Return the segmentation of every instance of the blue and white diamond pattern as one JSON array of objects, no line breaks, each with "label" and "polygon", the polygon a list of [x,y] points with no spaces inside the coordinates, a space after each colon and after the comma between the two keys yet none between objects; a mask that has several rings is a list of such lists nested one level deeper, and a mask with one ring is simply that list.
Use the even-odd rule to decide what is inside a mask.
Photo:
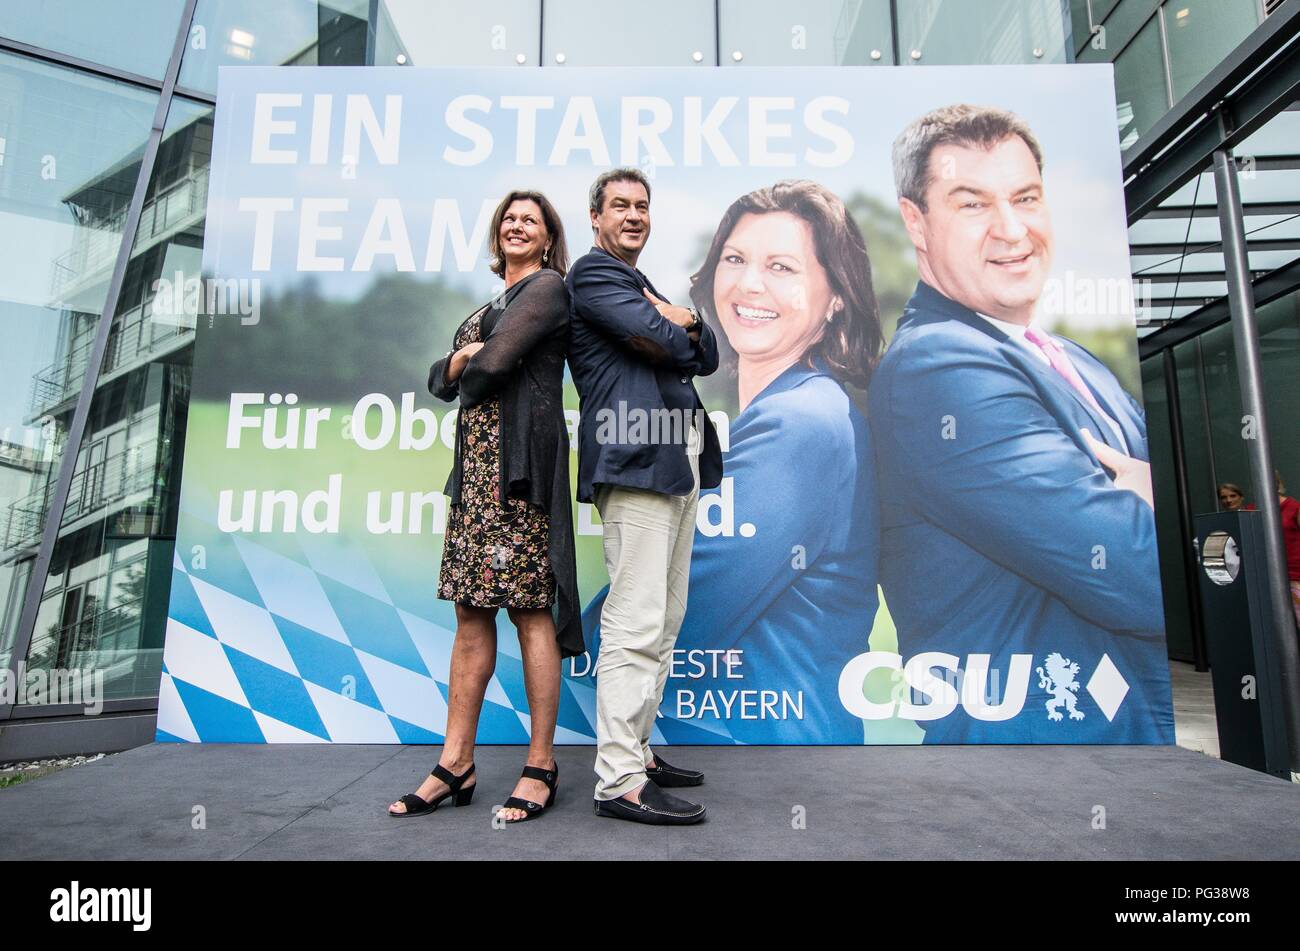
[{"label": "blue and white diamond pattern", "polygon": [[[318,545],[295,557],[285,552],[284,538],[275,540],[281,551],[237,535],[221,554],[223,572],[188,567],[178,555],[173,564],[173,582],[159,701],[158,740],[194,742],[234,742],[439,743],[445,734],[452,631],[395,604],[363,552]],[[480,723],[479,741],[490,743],[527,742],[529,721],[517,644],[503,632],[497,672],[489,684]],[[557,742],[585,744],[594,741],[594,688],[584,682],[564,679]]]}]

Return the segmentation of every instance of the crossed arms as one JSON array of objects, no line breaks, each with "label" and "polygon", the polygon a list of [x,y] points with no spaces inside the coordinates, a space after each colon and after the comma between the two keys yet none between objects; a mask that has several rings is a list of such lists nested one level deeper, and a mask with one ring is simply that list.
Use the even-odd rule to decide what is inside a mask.
[{"label": "crossed arms", "polygon": [[561,279],[552,271],[535,276],[508,306],[485,341],[480,344],[471,344],[437,361],[430,369],[429,388],[432,395],[445,401],[459,399],[462,406],[470,407],[481,403],[500,392],[531,351],[549,336],[566,332],[569,313],[567,293]]},{"label": "crossed arms", "polygon": [[942,360],[916,350],[895,364],[880,390],[872,390],[873,411],[888,420],[879,430],[878,452],[894,454],[901,482],[928,520],[995,562],[1048,592],[1097,626],[1114,630],[1159,630],[1163,625],[1153,510],[1136,492],[1116,486],[1081,433],[1076,435],[1051,413],[1024,375],[992,352],[947,339]]},{"label": "crossed arms", "polygon": [[595,258],[586,258],[571,271],[574,312],[604,335],[647,362],[699,376],[709,375],[718,368],[718,352],[716,339],[711,329],[706,326],[700,328],[698,340],[663,314],[659,306],[651,302],[633,275],[613,262],[605,262]]}]

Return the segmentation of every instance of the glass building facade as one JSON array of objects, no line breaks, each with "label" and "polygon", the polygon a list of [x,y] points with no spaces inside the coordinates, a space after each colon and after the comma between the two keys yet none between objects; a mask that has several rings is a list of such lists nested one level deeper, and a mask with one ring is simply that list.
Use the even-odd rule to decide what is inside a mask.
[{"label": "glass building facade", "polygon": [[[184,318],[152,312],[153,284],[199,276],[218,68],[245,65],[494,66],[555,69],[591,65],[715,67],[845,65],[917,68],[938,64],[1114,62],[1117,87],[1117,133],[1127,156],[1240,45],[1294,3],[1250,0],[660,0],[652,8],[625,0],[496,0],[48,0],[0,6],[0,315],[4,325],[0,387],[0,663],[14,670],[93,668],[105,672],[106,718],[135,714],[141,721],[129,730],[77,733],[80,712],[35,695],[0,707],[0,725],[61,726],[5,753],[7,730],[0,730],[0,760],[27,754],[114,749],[152,738],[146,715],[157,701],[195,327]],[[1218,481],[1244,481],[1231,334],[1223,323],[1143,354],[1143,377],[1152,429],[1171,655],[1192,658],[1190,593],[1182,574],[1187,544],[1172,503],[1166,349],[1172,351],[1193,505],[1213,511]],[[1207,173],[1194,177],[1131,227],[1133,273],[1154,287],[1140,332],[1156,338],[1226,294],[1212,182]],[[1283,110],[1258,133],[1257,161],[1242,178],[1254,270],[1262,274],[1295,262],[1300,243],[1297,112]],[[1300,295],[1281,294],[1259,310],[1268,388],[1278,466],[1300,486],[1300,453],[1287,423],[1300,406]]]}]

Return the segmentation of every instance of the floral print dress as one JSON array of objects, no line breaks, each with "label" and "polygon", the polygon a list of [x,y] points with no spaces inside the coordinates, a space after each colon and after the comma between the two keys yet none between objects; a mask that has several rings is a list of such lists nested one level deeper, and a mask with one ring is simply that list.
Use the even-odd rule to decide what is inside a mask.
[{"label": "floral print dress", "polygon": [[[448,517],[439,582],[439,598],[462,604],[487,608],[548,609],[555,601],[556,584],[549,560],[549,513],[521,499],[502,498],[500,478],[501,401],[494,397],[478,405],[460,410],[459,426],[462,454],[461,502],[452,507]],[[454,338],[453,351],[482,340],[481,324],[486,307],[464,323]]]}]

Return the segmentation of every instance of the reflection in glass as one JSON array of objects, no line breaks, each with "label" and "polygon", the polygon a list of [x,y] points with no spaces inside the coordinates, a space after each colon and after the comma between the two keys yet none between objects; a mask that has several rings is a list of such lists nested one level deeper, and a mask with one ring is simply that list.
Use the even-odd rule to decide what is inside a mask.
[{"label": "reflection in glass", "polygon": [[1076,52],[1091,40],[1093,23],[1090,18],[1089,5],[1088,0],[1070,0],[1071,46]]},{"label": "reflection in glass", "polygon": [[[1300,444],[1294,439],[1294,421],[1300,413],[1300,293],[1292,293],[1257,308],[1262,381],[1269,440],[1274,463],[1293,496],[1300,483]],[[1247,503],[1259,505],[1262,497],[1272,498],[1272,485],[1262,491],[1251,483],[1246,441],[1242,439],[1242,412],[1235,349],[1231,324],[1225,323],[1202,334],[1199,339],[1203,361],[1214,471],[1218,482],[1231,482],[1245,488]],[[1212,489],[1204,491],[1198,500],[1208,512],[1216,509]]]},{"label": "reflection in glass", "polygon": [[34,46],[156,79],[161,79],[175,43],[185,0],[42,0],[38,3],[11,0],[0,4],[0,35]]},{"label": "reflection in glass", "polygon": [[1256,0],[1175,0],[1165,5],[1164,14],[1173,97],[1176,102],[1189,91],[1257,26],[1259,10]]},{"label": "reflection in glass", "polygon": [[361,65],[366,64],[369,0],[284,0],[271,4],[256,0],[199,0],[191,27],[190,38],[181,63],[180,87],[215,93],[219,66],[260,65]]},{"label": "reflection in glass", "polygon": [[896,0],[900,59],[904,65],[1062,63],[1068,60],[1066,48],[1066,20],[1060,0],[982,0],[978,4],[960,0]]},{"label": "reflection in glass", "polygon": [[[1206,400],[1211,410],[1209,419],[1210,443],[1214,468],[1219,482],[1231,482],[1246,488],[1248,503],[1257,504],[1249,473],[1249,461],[1241,434],[1242,418],[1239,381],[1231,325],[1225,323],[1199,336],[1203,362]],[[1213,498],[1199,500],[1204,507],[1202,511],[1214,511],[1218,506]]]},{"label": "reflection in glass", "polygon": [[375,25],[376,39],[372,62],[376,65],[448,66],[481,66],[538,65],[540,26],[540,0],[495,0],[491,3],[461,0],[383,0],[378,4],[379,16]]},{"label": "reflection in glass", "polygon": [[1155,518],[1168,650],[1173,657],[1191,659],[1193,651],[1186,579],[1186,554],[1178,509],[1177,486],[1162,359],[1157,357],[1141,362],[1141,371],[1155,507]]},{"label": "reflection in glass", "polygon": [[[808,65],[887,65],[893,62],[889,0],[814,0],[795,5],[783,0],[721,0],[719,7],[720,46],[722,51],[722,65],[779,66]],[[736,51],[743,55],[739,62],[732,57]]]},{"label": "reflection in glass", "polygon": [[195,313],[172,305],[178,297],[166,291],[199,276],[211,146],[210,109],[177,99],[172,104],[111,328],[27,659],[28,669],[76,669],[102,672],[104,699],[153,696],[158,689],[188,397]]},{"label": "reflection in glass", "polygon": [[179,79],[180,88],[212,93],[216,90],[219,67],[249,65],[362,65],[409,66],[537,65],[540,24],[540,0],[498,0],[490,4],[474,0],[279,0],[275,5],[256,0],[199,0]]},{"label": "reflection in glass", "polygon": [[0,654],[6,657],[12,649],[32,562],[39,546],[67,434],[87,368],[88,355],[104,304],[156,103],[156,94],[8,54],[0,54],[0,340],[0,516],[0,598],[3,605]]},{"label": "reflection in glass", "polygon": [[1177,345],[1174,350],[1183,434],[1184,457],[1193,514],[1216,511],[1217,505],[1217,489],[1218,479],[1213,458],[1207,413],[1217,413],[1219,408],[1209,406],[1207,396],[1202,387],[1201,343],[1198,337]]},{"label": "reflection in glass", "polygon": [[1170,108],[1161,52],[1158,19],[1153,17],[1115,60],[1115,77],[1119,130],[1122,150],[1130,148]]},{"label": "reflection in glass", "polygon": [[1270,444],[1275,468],[1280,472],[1291,497],[1300,496],[1300,441],[1296,437],[1296,421],[1300,416],[1300,292],[1294,292],[1258,308],[1257,317],[1260,339],[1261,371],[1265,393],[1265,406],[1271,439]]},{"label": "reflection in glass", "polygon": [[543,65],[604,66],[686,66],[715,64],[715,6],[712,0],[658,0],[651,5],[631,0],[607,0],[595,8],[588,0],[548,0],[545,7]]}]

